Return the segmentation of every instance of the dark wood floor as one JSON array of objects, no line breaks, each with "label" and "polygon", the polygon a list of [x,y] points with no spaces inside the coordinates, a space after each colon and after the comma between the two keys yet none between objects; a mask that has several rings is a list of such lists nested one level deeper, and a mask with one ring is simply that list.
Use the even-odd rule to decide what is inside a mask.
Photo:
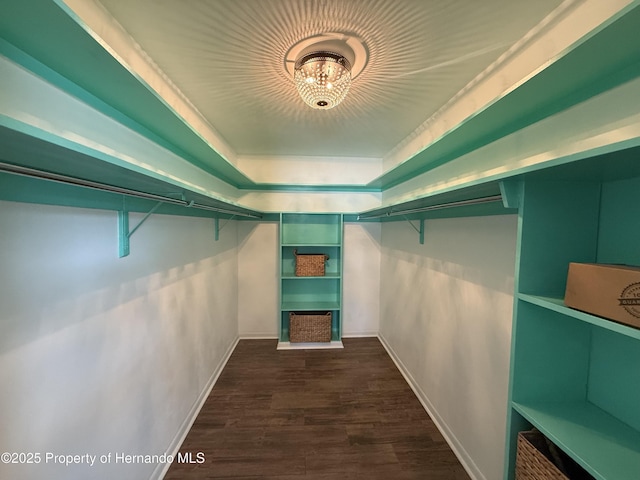
[{"label": "dark wood floor", "polygon": [[201,411],[180,450],[181,454],[191,453],[195,462],[198,452],[203,452],[205,461],[201,464],[173,464],[164,479],[304,480],[361,479],[407,480],[411,479],[460,480],[469,478],[377,338],[344,339],[345,349],[336,350],[277,351],[275,340],[244,340],[239,343]]}]

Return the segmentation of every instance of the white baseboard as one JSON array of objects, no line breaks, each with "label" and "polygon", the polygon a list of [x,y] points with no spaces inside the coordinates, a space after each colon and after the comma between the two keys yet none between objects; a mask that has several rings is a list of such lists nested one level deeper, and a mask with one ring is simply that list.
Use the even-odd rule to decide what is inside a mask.
[{"label": "white baseboard", "polygon": [[372,332],[364,332],[344,333],[341,338],[368,338],[373,337],[377,338],[378,336],[378,332]]},{"label": "white baseboard", "polygon": [[268,339],[271,340],[275,340],[279,339],[277,333],[252,333],[248,334],[240,334],[240,340],[264,340]]},{"label": "white baseboard", "polygon": [[[272,339],[277,340],[279,335],[272,333],[249,333],[247,334],[240,334],[240,340]],[[346,333],[342,335],[342,338],[378,338],[378,332],[374,331],[370,332],[362,332]]]},{"label": "white baseboard", "polygon": [[344,348],[344,347],[341,341],[330,341],[332,342],[312,343],[301,343],[279,342],[277,346],[277,350],[297,350],[320,349],[340,349]]},{"label": "white baseboard", "polygon": [[458,440],[455,435],[448,427],[445,421],[439,415],[425,393],[416,382],[411,374],[381,334],[378,332],[378,338],[397,367],[405,379],[416,395],[425,410],[429,415],[438,429],[445,439],[465,470],[473,480],[486,480],[485,476],[481,472]]},{"label": "white baseboard", "polygon": [[[209,396],[212,389],[227,363],[241,338],[237,337],[228,349],[219,365],[215,370],[188,414],[166,452],[167,456],[175,457],[190,430],[205,402]],[[157,465],[152,474],[149,480],[161,480],[165,476],[172,463],[162,463]]]},{"label": "white baseboard", "polygon": [[[240,340],[277,340],[279,336],[275,333],[240,333]],[[355,332],[353,333],[345,333],[341,338],[378,338],[378,332]]]}]

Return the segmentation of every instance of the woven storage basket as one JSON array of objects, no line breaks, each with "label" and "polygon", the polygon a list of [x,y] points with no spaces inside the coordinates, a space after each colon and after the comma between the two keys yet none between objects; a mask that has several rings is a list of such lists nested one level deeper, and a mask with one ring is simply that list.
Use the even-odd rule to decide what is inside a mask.
[{"label": "woven storage basket", "polygon": [[568,480],[569,477],[565,476],[553,463],[547,456],[551,454],[547,445],[545,437],[537,430],[520,432],[519,431],[517,441],[516,472],[516,480]]},{"label": "woven storage basket", "polygon": [[303,313],[289,312],[289,334],[291,343],[312,342],[331,342],[331,335],[332,312],[305,312]]},{"label": "woven storage basket", "polygon": [[298,254],[296,249],[294,250],[295,260],[295,276],[325,276],[325,263],[329,258],[329,256],[325,254]]}]

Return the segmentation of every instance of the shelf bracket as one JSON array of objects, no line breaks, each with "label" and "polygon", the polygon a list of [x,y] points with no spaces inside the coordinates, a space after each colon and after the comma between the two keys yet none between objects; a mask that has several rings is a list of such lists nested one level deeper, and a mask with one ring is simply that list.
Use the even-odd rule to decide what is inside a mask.
[{"label": "shelf bracket", "polygon": [[520,180],[504,180],[499,182],[499,186],[501,194],[503,204],[505,208],[510,208],[515,209],[519,208],[522,196],[523,182]]},{"label": "shelf bracket", "polygon": [[420,219],[419,227],[416,227],[412,221],[408,219],[404,214],[403,216],[408,223],[414,228],[419,235],[419,243],[424,246],[424,224],[425,220],[424,219]]},{"label": "shelf bracket", "polygon": [[140,227],[164,202],[160,201],[147,213],[133,229],[129,230],[129,212],[126,210],[124,197],[123,199],[123,209],[118,211],[118,221],[119,257],[121,258],[129,255],[130,251],[130,238]]},{"label": "shelf bracket", "polygon": [[233,215],[228,219],[221,225],[220,224],[218,216],[214,219],[215,235],[215,241],[219,241],[219,234],[222,229],[225,225],[226,226],[228,222],[232,220],[236,215]]}]

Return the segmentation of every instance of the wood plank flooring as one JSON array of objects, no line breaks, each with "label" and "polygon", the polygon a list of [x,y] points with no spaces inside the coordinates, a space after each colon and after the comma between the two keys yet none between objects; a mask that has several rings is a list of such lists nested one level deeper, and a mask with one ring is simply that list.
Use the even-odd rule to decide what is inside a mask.
[{"label": "wood plank flooring", "polygon": [[459,480],[470,479],[377,338],[344,339],[345,349],[339,350],[276,351],[276,340],[244,340],[240,341],[181,447],[181,455],[191,453],[194,462],[199,452],[204,453],[204,463],[173,463],[164,479],[305,480],[357,479],[412,480],[416,479]]}]

